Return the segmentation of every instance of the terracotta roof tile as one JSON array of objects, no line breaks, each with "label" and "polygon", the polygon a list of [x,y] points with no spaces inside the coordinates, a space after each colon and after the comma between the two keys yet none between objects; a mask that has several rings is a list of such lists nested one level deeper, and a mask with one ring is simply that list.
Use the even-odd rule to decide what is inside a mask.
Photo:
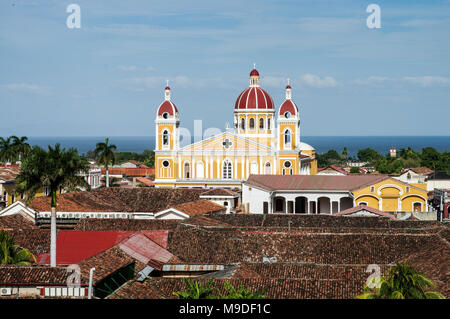
[{"label": "terracotta roof tile", "polygon": [[345,190],[350,191],[374,184],[389,177],[386,175],[354,175],[344,176],[322,175],[250,175],[249,179],[244,183],[269,190]]},{"label": "terracotta roof tile", "polygon": [[[132,189],[116,188],[105,188],[89,191],[91,192],[77,192],[61,194],[57,195],[57,211],[62,212],[157,212],[168,208],[172,206],[191,201],[198,200],[200,195],[205,190],[199,189],[174,189],[152,188],[136,188]],[[32,209],[42,212],[46,212],[50,211],[50,197],[39,197],[34,199],[30,205]]]},{"label": "terracotta roof tile", "polygon": [[178,205],[172,206],[171,208],[175,209],[188,215],[192,217],[192,216],[205,214],[218,212],[227,210],[225,206],[220,205],[208,200],[198,200],[194,201],[185,203]]}]

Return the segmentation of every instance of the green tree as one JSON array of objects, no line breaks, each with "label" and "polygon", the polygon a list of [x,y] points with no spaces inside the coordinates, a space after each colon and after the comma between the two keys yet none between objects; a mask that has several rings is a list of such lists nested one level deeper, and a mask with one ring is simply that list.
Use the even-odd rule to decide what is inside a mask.
[{"label": "green tree", "polygon": [[219,299],[262,299],[266,298],[266,294],[267,288],[265,289],[261,292],[253,292],[247,287],[243,287],[245,286],[241,284],[237,289],[232,286],[228,281],[225,281],[224,284],[225,293],[221,293],[218,289],[217,292],[217,296],[215,296]]},{"label": "green tree", "polygon": [[358,168],[359,167],[351,167],[350,172],[352,174],[359,174],[360,172]]},{"label": "green tree", "polygon": [[7,163],[8,163],[12,162],[15,156],[14,146],[13,142],[14,140],[13,136],[11,136],[7,138],[0,137],[0,162]]},{"label": "green tree", "polygon": [[202,284],[197,281],[192,280],[184,279],[187,288],[183,291],[173,292],[173,294],[181,299],[212,299],[214,296],[211,295],[214,289],[212,286],[213,279],[210,279],[208,283]]},{"label": "green tree", "polygon": [[318,165],[320,167],[326,167],[332,164],[338,163],[342,161],[342,159],[338,152],[332,149],[326,152],[327,153],[317,155]]},{"label": "green tree", "polygon": [[90,186],[80,174],[82,172],[87,173],[89,169],[89,165],[86,159],[80,156],[76,150],[71,147],[67,152],[65,148],[60,149],[60,144],[56,144],[55,147],[48,146],[48,152],[35,145],[29,154],[24,160],[19,174],[16,179],[17,187],[16,193],[24,193],[26,197],[26,203],[29,204],[36,194],[42,187],[46,187],[50,190],[51,202],[51,244],[50,248],[51,258],[51,266],[56,266],[56,225],[57,191],[61,188],[73,189],[78,186],[90,189]]},{"label": "green tree", "polygon": [[344,147],[341,154],[341,158],[344,160],[346,160],[348,156],[348,152],[346,147]]},{"label": "green tree", "polygon": [[110,146],[109,142],[109,138],[106,138],[105,142],[101,142],[96,144],[96,148],[94,152],[95,157],[95,161],[96,159],[98,165],[104,165],[106,173],[106,187],[109,187],[109,165],[114,165],[116,161],[115,151],[116,149],[116,145],[112,144]]},{"label": "green tree", "polygon": [[371,162],[382,159],[383,157],[382,155],[375,150],[370,148],[365,148],[367,149],[362,149],[358,151],[357,156],[360,161],[367,162]]},{"label": "green tree", "polygon": [[25,156],[29,153],[31,149],[30,145],[26,142],[28,138],[24,136],[20,137],[20,138],[16,136],[12,136],[13,142],[12,141],[12,146],[15,157],[18,157],[18,160],[21,161],[23,156]]},{"label": "green tree", "polygon": [[396,265],[389,270],[387,279],[381,276],[378,279],[380,284],[378,288],[370,288],[366,285],[362,294],[357,296],[358,299],[446,299],[443,295],[438,292],[432,291],[426,291],[426,289],[434,287],[435,285],[432,281],[406,263],[401,263]]},{"label": "green tree", "polygon": [[432,147],[427,147],[422,149],[421,156],[421,165],[433,169],[437,166],[439,165],[440,159],[440,154],[437,150]]},{"label": "green tree", "polygon": [[36,258],[29,250],[20,248],[15,242],[13,238],[5,231],[0,231],[0,264],[6,264],[29,265],[32,263],[36,262]]},{"label": "green tree", "polygon": [[224,282],[224,293],[221,293],[219,289],[214,289],[212,283],[213,285],[213,279],[210,279],[206,284],[202,284],[197,281],[185,279],[186,289],[183,291],[174,292],[173,294],[177,296],[181,299],[261,299],[266,298],[266,288],[261,292],[252,292],[248,287],[244,287],[242,284],[236,289],[227,281]]}]

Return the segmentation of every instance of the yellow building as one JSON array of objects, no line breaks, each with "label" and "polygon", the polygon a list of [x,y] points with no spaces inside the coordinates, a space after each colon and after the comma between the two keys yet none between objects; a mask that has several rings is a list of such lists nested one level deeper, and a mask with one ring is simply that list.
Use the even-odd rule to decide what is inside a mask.
[{"label": "yellow building", "polygon": [[[8,166],[0,167],[0,210],[15,203],[16,201],[24,199],[24,194],[17,194],[16,191],[17,185],[15,180],[20,171],[20,167],[17,165]],[[47,187],[43,187],[36,192],[35,197],[48,196],[50,192]],[[62,193],[63,191],[61,188],[58,193]]]},{"label": "yellow building", "polygon": [[419,184],[414,185],[403,182],[391,177],[369,186],[353,191],[353,194],[356,205],[364,204],[382,211],[389,212],[395,212],[399,211],[410,212],[423,212],[428,210],[426,184],[421,185]]},{"label": "yellow building", "polygon": [[292,100],[292,89],[290,85],[286,85],[286,98],[276,113],[273,100],[269,94],[260,87],[259,72],[254,68],[250,74],[250,85],[237,98],[234,109],[234,128],[186,146],[180,147],[180,116],[177,108],[171,100],[171,94],[169,86],[165,87],[165,99],[158,108],[155,123],[156,130],[155,157],[155,187],[241,187],[241,183],[252,174],[303,175],[313,175],[317,173],[317,162],[314,148],[300,140],[300,116],[298,108]]}]

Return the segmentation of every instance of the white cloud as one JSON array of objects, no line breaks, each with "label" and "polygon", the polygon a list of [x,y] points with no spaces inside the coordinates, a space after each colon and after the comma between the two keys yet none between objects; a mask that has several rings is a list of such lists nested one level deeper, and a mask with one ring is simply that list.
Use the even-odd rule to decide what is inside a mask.
[{"label": "white cloud", "polygon": [[18,92],[22,92],[38,94],[49,94],[50,92],[50,88],[48,87],[35,84],[23,83],[10,83],[12,84],[1,85],[0,87],[5,89],[9,91]]},{"label": "white cloud", "polygon": [[127,72],[133,72],[137,70],[137,67],[132,65],[133,66],[125,66],[121,65],[117,67],[119,70]]},{"label": "white cloud", "polygon": [[287,78],[278,76],[263,76],[261,79],[261,84],[262,86],[273,87],[279,87],[285,85],[287,82]]},{"label": "white cloud", "polygon": [[339,83],[332,77],[328,76],[321,78],[319,76],[311,74],[305,74],[300,77],[300,83],[304,85],[317,88],[334,87],[338,86]]},{"label": "white cloud", "polygon": [[421,76],[419,77],[403,77],[403,80],[409,82],[413,83],[418,84],[425,87],[436,85],[449,85],[450,83],[450,78],[443,77],[439,76]]},{"label": "white cloud", "polygon": [[359,85],[366,85],[381,84],[389,81],[393,81],[394,79],[388,77],[376,76],[369,76],[368,78],[364,79],[357,79],[352,82]]}]

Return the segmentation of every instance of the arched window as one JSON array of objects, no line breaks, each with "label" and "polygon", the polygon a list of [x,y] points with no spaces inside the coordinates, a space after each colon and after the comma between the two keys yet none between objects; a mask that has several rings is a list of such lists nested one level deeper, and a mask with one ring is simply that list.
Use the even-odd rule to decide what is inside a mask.
[{"label": "arched window", "polygon": [[270,162],[267,162],[265,165],[265,174],[271,174],[271,166]]},{"label": "arched window", "polygon": [[245,130],[245,119],[243,118],[241,118],[241,129]]},{"label": "arched window", "polygon": [[271,130],[271,120],[272,119],[268,118],[267,123],[267,129],[270,130]]},{"label": "arched window", "polygon": [[189,162],[186,162],[184,165],[184,178],[189,179],[190,177],[190,166]]},{"label": "arched window", "polygon": [[422,211],[422,204],[418,202],[415,202],[413,205],[413,210],[414,212],[418,212]]},{"label": "arched window", "polygon": [[164,130],[163,133],[163,146],[168,146],[169,144],[169,132],[166,130]]},{"label": "arched window", "polygon": [[249,129],[252,130],[255,128],[255,122],[254,118],[250,118],[249,123]]},{"label": "arched window", "polygon": [[284,133],[284,144],[285,148],[291,148],[291,133],[287,128]]},{"label": "arched window", "polygon": [[285,167],[282,170],[283,175],[291,175],[293,174],[292,163],[289,161],[285,161],[283,165]]},{"label": "arched window", "polygon": [[232,177],[232,165],[230,161],[227,160],[223,162],[223,179],[231,179]]},{"label": "arched window", "polygon": [[258,174],[258,164],[256,162],[252,162],[250,166],[250,173],[253,174]]},{"label": "arched window", "polygon": [[204,167],[203,162],[197,162],[196,167],[196,178],[204,178]]},{"label": "arched window", "polygon": [[259,123],[259,127],[260,129],[264,129],[264,118],[260,118]]}]

